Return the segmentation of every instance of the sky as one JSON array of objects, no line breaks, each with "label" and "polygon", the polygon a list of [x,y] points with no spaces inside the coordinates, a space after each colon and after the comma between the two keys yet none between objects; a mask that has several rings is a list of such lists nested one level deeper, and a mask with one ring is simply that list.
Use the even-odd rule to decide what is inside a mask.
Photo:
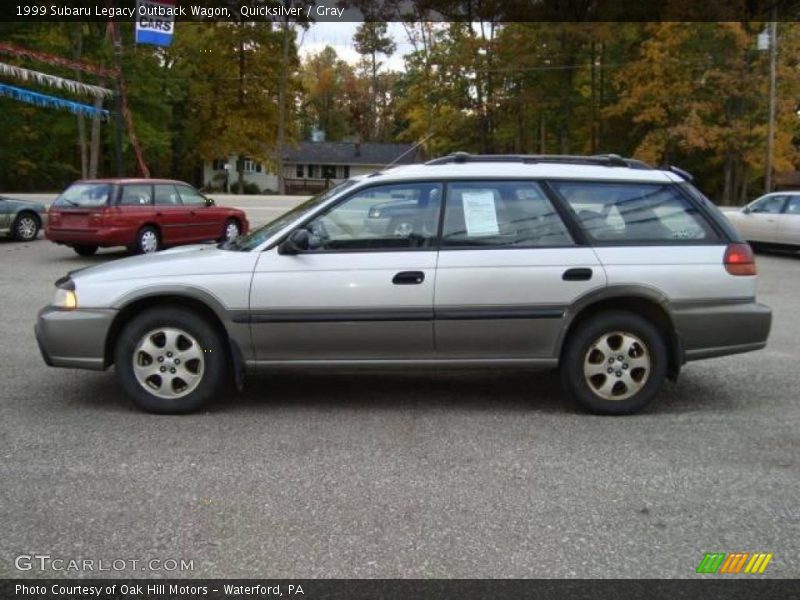
[{"label": "sky", "polygon": [[[340,58],[351,64],[357,63],[360,58],[354,47],[353,37],[359,24],[355,22],[318,22],[311,25],[305,33],[300,33],[302,41],[300,52],[301,56],[318,53],[327,45],[331,46]],[[403,56],[413,50],[412,46],[408,43],[403,23],[389,23],[388,25],[388,33],[394,40],[397,47],[395,52],[388,60],[384,57],[384,69],[400,71],[404,70]]]}]

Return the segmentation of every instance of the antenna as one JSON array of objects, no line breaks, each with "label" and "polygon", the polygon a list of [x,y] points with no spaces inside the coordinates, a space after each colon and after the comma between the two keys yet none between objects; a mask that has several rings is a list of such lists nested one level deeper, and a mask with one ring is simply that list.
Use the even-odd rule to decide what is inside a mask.
[{"label": "antenna", "polygon": [[380,169],[381,171],[393,165],[403,157],[414,150],[433,136],[433,133],[430,133],[421,140],[416,143],[410,148],[398,156],[391,162],[386,165]]}]

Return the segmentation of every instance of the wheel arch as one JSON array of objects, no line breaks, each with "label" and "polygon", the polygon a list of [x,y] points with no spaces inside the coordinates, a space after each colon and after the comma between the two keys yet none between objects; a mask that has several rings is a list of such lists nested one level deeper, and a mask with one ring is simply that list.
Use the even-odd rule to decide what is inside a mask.
[{"label": "wheel arch", "polygon": [[111,366],[114,361],[114,348],[124,327],[137,315],[146,310],[160,307],[171,306],[194,312],[207,320],[227,342],[227,348],[233,367],[235,382],[238,389],[242,389],[244,373],[244,359],[240,343],[225,324],[231,320],[229,312],[218,299],[205,291],[188,288],[179,289],[171,288],[151,289],[139,295],[125,297],[116,303],[115,307],[118,311],[109,328],[104,345],[104,368]]},{"label": "wheel arch", "polygon": [[149,227],[154,229],[159,237],[159,239],[163,239],[162,231],[161,227],[155,222],[149,221],[145,221],[147,222],[142,223],[136,228],[136,232],[137,240],[133,241],[138,241],[138,235],[144,228]]},{"label": "wheel arch", "polygon": [[669,299],[657,290],[642,286],[610,286],[590,293],[580,298],[565,314],[566,324],[557,342],[557,356],[561,359],[566,346],[566,342],[578,326],[595,315],[607,311],[621,310],[631,312],[648,320],[661,332],[668,351],[668,377],[672,380],[677,379],[682,365],[685,361],[682,347],[669,306]]},{"label": "wheel arch", "polygon": [[14,222],[24,216],[29,216],[33,217],[36,221],[40,230],[43,224],[43,220],[40,214],[36,210],[29,208],[22,208],[16,212],[14,218]]}]

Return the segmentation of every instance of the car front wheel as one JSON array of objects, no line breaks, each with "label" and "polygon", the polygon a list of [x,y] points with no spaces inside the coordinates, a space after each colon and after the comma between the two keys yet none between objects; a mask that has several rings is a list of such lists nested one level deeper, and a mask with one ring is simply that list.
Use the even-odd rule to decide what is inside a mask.
[{"label": "car front wheel", "polygon": [[223,235],[220,241],[223,242],[227,242],[231,241],[235,239],[240,236],[241,231],[239,223],[234,219],[230,219],[225,222],[223,230]]},{"label": "car front wheel", "polygon": [[601,313],[580,324],[568,340],[562,358],[561,370],[562,384],[569,397],[582,409],[598,414],[622,415],[636,413],[646,406],[655,396],[661,388],[667,373],[668,361],[667,347],[661,334],[655,326],[637,314],[621,311]]},{"label": "car front wheel", "polygon": [[212,324],[198,314],[176,307],[163,307],[149,310],[139,315],[127,324],[120,333],[115,350],[115,369],[122,387],[138,406],[149,412],[175,414],[195,411],[222,393],[227,379],[227,349],[222,335]]}]

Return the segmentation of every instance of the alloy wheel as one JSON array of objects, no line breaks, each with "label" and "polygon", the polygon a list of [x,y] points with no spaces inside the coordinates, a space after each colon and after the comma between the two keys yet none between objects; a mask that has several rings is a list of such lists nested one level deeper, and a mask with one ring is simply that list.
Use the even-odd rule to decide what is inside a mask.
[{"label": "alloy wheel", "polygon": [[240,234],[239,226],[235,222],[231,221],[226,225],[225,232],[225,241],[231,241],[237,238]]},{"label": "alloy wheel", "polygon": [[203,349],[192,335],[178,328],[164,327],[149,331],[138,343],[133,354],[133,371],[137,381],[146,391],[162,399],[176,399],[187,395],[194,391],[203,379],[205,364]]},{"label": "alloy wheel", "polygon": [[36,221],[31,217],[25,216],[20,218],[17,224],[17,228],[16,228],[18,237],[22,240],[32,240],[36,235],[38,228]]},{"label": "alloy wheel", "polygon": [[140,241],[140,246],[143,253],[152,253],[157,251],[158,247],[158,239],[157,234],[153,231],[148,229],[141,234]]},{"label": "alloy wheel", "polygon": [[584,359],[583,370],[585,381],[594,394],[608,400],[626,400],[641,390],[646,384],[652,369],[651,355],[645,343],[637,336],[628,332],[615,331],[605,333],[589,346]]}]

